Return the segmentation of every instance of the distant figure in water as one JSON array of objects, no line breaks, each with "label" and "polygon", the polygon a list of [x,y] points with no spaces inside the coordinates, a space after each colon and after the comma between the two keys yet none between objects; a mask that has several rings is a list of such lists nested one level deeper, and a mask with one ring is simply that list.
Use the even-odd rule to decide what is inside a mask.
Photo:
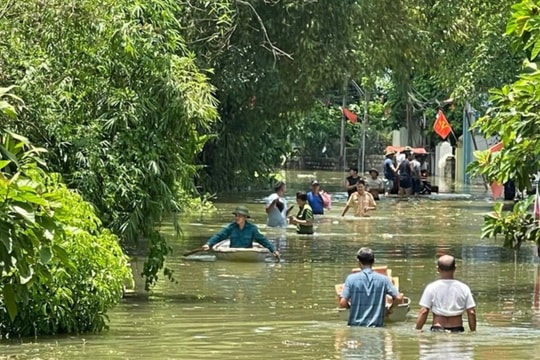
[{"label": "distant figure in water", "polygon": [[397,173],[397,169],[394,165],[393,156],[394,158],[395,152],[393,151],[387,151],[385,154],[385,159],[383,165],[383,170],[385,189],[385,197],[392,192],[394,188],[394,183]]},{"label": "distant figure in water", "polygon": [[348,199],[355,191],[356,193],[356,184],[361,178],[358,174],[358,168],[352,166],[349,170],[349,175],[345,180],[344,186],[348,194]]},{"label": "distant figure in water", "polygon": [[345,216],[349,208],[353,207],[355,210],[355,216],[362,216],[364,217],[369,216],[368,212],[376,209],[376,205],[375,201],[373,197],[369,192],[365,191],[365,183],[362,179],[356,184],[357,191],[353,194],[351,196],[347,202],[345,207],[342,212],[341,216]]},{"label": "distant figure in water", "polygon": [[254,240],[269,250],[275,257],[279,259],[279,253],[271,242],[263,235],[259,231],[257,226],[247,221],[250,216],[248,208],[245,206],[239,206],[232,212],[235,216],[235,221],[225,226],[221,231],[210,237],[206,244],[201,248],[204,250],[209,250],[216,244],[224,240],[229,239],[231,248],[252,248]]},{"label": "distant figure in water", "polygon": [[307,194],[302,191],[296,193],[296,201],[299,207],[298,215],[294,216],[290,216],[289,219],[290,224],[293,224],[297,226],[297,234],[313,234],[313,219],[314,221],[313,211],[307,200]]},{"label": "distant figure in water", "polygon": [[384,184],[383,180],[379,178],[379,173],[377,169],[373,168],[368,171],[370,172],[369,173],[370,177],[365,180],[366,187],[368,192],[372,195],[375,200],[379,200],[379,194],[383,192],[384,192]]},{"label": "distant figure in water", "polygon": [[268,216],[267,223],[267,227],[287,227],[287,217],[294,206],[287,208],[287,202],[285,198],[286,186],[284,182],[278,181],[274,187],[275,192],[269,196],[266,200],[266,212]]},{"label": "distant figure in water", "polygon": [[324,206],[323,191],[321,191],[320,184],[317,179],[311,182],[311,191],[307,192],[307,200],[313,212],[313,214],[322,215],[324,214]]},{"label": "distant figure in water", "polygon": [[405,195],[409,196],[412,192],[412,188],[413,184],[412,180],[413,178],[412,174],[413,172],[412,167],[410,162],[413,156],[412,150],[408,145],[402,153],[406,156],[400,161],[398,166],[399,184],[399,190],[398,194],[402,197]]},{"label": "distant figure in water", "polygon": [[370,248],[364,247],[357,252],[357,258],[361,267],[361,271],[348,275],[346,279],[340,299],[339,307],[344,308],[350,308],[348,325],[353,326],[376,327],[380,327],[384,326],[384,318],[386,311],[386,294],[392,297],[393,301],[389,311],[402,302],[403,295],[398,292],[388,277],[373,271],[372,267],[375,261],[374,254]]},{"label": "distant figure in water", "polygon": [[430,309],[433,313],[433,317],[431,331],[454,332],[464,332],[462,320],[462,313],[467,312],[469,329],[472,332],[476,331],[476,319],[475,302],[469,287],[461,281],[454,279],[454,274],[456,267],[454,256],[444,255],[438,259],[437,265],[437,269],[441,278],[427,285],[420,300],[420,304],[421,308],[417,318],[416,329],[421,331],[427,319]]}]

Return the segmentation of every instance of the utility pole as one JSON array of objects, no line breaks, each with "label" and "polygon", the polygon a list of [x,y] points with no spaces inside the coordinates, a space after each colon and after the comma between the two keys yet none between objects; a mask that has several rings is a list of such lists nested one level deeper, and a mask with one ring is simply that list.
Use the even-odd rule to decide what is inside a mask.
[{"label": "utility pole", "polygon": [[347,93],[348,83],[349,81],[347,76],[344,83],[343,91],[342,106],[341,128],[340,137],[340,158],[342,159],[343,165],[343,170],[346,169],[345,146],[345,128],[346,118],[343,109],[346,108],[347,104]]},{"label": "utility pole", "polygon": [[364,115],[362,132],[363,130],[362,137],[362,159],[361,172],[362,176],[364,175],[365,171],[365,160],[366,154],[365,156],[366,142],[366,131],[368,119],[369,94],[367,90],[367,89],[364,91],[365,97]]}]

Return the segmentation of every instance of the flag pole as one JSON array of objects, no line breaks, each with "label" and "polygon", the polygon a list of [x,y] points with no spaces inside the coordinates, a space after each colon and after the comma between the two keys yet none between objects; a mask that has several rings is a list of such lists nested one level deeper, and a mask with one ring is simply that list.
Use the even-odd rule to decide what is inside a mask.
[{"label": "flag pole", "polygon": [[343,89],[342,106],[342,111],[340,135],[340,158],[342,159],[343,163],[343,170],[347,169],[346,168],[345,149],[345,128],[346,116],[344,111],[343,110],[347,105],[347,91],[348,79],[346,76]]},{"label": "flag pole", "polygon": [[456,145],[457,147],[458,139],[454,132],[452,128],[451,127],[451,132],[456,142]]},{"label": "flag pole", "polygon": [[365,95],[364,117],[362,127],[362,159],[361,172],[362,176],[364,176],[365,170],[365,152],[366,134],[366,130],[368,117],[369,95],[368,91],[366,90],[364,91]]}]

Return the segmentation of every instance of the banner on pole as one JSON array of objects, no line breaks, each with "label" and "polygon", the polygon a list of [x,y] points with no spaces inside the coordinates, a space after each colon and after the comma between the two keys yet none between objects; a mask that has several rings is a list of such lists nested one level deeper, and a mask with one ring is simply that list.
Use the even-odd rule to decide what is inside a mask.
[{"label": "banner on pole", "polygon": [[357,123],[358,119],[358,117],[356,114],[349,110],[345,107],[343,107],[342,110],[342,112],[347,119],[348,120],[352,123]]},{"label": "banner on pole", "polygon": [[434,132],[436,133],[444,140],[447,138],[452,131],[452,129],[442,110],[439,110],[435,121],[433,127]]}]

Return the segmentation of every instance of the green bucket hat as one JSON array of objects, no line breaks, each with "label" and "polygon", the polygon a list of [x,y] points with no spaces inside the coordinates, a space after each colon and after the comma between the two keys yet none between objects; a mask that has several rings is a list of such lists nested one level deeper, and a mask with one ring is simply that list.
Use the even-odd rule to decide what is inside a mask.
[{"label": "green bucket hat", "polygon": [[247,217],[248,218],[252,217],[250,216],[248,208],[245,206],[239,206],[235,208],[235,209],[232,213],[235,215],[242,215]]}]

